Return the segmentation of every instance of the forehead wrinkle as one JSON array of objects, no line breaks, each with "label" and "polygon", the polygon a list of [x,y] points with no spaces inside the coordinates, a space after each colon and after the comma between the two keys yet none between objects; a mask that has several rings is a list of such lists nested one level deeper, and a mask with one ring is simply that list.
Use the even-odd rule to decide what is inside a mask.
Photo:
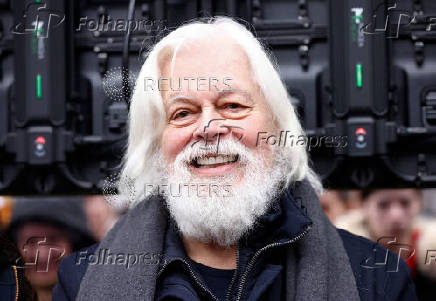
[{"label": "forehead wrinkle", "polygon": [[251,104],[255,103],[251,95],[248,91],[239,89],[231,89],[233,90],[225,91],[220,91],[219,90],[217,99],[219,99],[222,97],[227,96],[225,95],[238,94],[244,96],[245,99],[249,101],[250,105]]},{"label": "forehead wrinkle", "polygon": [[196,98],[194,97],[187,96],[182,94],[178,94],[176,95],[171,97],[167,100],[167,104],[170,105],[175,103],[176,102],[181,102],[188,103],[196,100]]},{"label": "forehead wrinkle", "polygon": [[[214,97],[214,101],[216,101],[225,96],[233,94],[238,94],[243,96],[250,104],[254,103],[253,99],[248,91],[238,89],[236,90],[224,91],[220,91],[216,92],[217,96]],[[193,97],[178,93],[172,93],[166,102],[169,106],[175,102],[190,102],[194,101],[198,99],[197,97]]]}]

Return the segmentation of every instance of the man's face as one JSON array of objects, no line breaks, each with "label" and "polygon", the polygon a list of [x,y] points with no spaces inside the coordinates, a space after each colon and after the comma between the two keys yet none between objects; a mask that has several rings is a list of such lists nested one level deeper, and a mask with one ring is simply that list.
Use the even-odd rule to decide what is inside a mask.
[{"label": "man's face", "polygon": [[379,238],[383,236],[395,236],[399,240],[403,239],[404,235],[410,233],[414,217],[419,213],[421,202],[418,194],[412,189],[392,189],[390,190],[379,190],[371,194],[364,203],[364,207],[369,227],[372,233]]},{"label": "man's face", "polygon": [[23,259],[25,272],[26,276],[34,287],[51,287],[55,285],[57,281],[57,266],[63,258],[72,252],[72,245],[67,237],[66,232],[50,224],[41,222],[27,222],[18,230],[17,237],[17,244],[20,252]]},{"label": "man's face", "polygon": [[[256,146],[257,133],[261,131],[272,132],[273,128],[272,118],[266,102],[258,87],[251,78],[249,61],[240,47],[223,37],[214,37],[212,42],[203,40],[190,43],[188,48],[178,50],[173,75],[171,76],[170,61],[166,60],[161,67],[161,77],[172,79],[173,90],[167,83],[161,91],[163,98],[167,116],[167,121],[161,142],[161,148],[164,159],[167,165],[172,164],[179,153],[186,148],[196,144],[205,145],[214,145],[206,160],[197,160],[188,164],[192,174],[197,177],[211,177],[232,174],[243,177],[239,169],[237,158],[230,156],[219,157],[219,141],[226,139],[233,139],[239,141],[255,153],[263,155],[267,160],[271,160],[271,150],[263,145]],[[173,91],[179,89],[179,82],[181,86],[180,91]],[[192,77],[191,81],[183,80]]]},{"label": "man's face", "polygon": [[[165,89],[161,91],[166,112],[166,124],[161,140],[161,157],[157,160],[161,167],[165,167],[163,183],[177,184],[171,187],[166,199],[170,212],[184,235],[206,242],[227,246],[235,244],[242,235],[254,227],[256,219],[266,212],[287,172],[285,153],[282,149],[272,147],[265,143],[257,145],[257,136],[259,132],[277,133],[267,103],[258,87],[251,78],[250,65],[243,51],[236,45],[221,37],[213,37],[213,42],[206,40],[193,42],[178,51],[172,76],[170,60],[164,60],[160,67],[162,78],[172,78],[173,90]],[[197,84],[201,77],[207,79],[202,83],[215,79],[214,86],[204,85],[199,90]],[[193,191],[185,189],[185,185],[194,185]],[[184,78],[193,78],[190,84]]]}]

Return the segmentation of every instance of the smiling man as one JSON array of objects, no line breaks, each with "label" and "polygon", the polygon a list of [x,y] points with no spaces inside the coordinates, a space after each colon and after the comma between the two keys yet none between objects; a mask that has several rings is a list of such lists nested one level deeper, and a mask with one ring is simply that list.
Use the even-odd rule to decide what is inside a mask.
[{"label": "smiling man", "polygon": [[[185,25],[167,35],[151,49],[143,66],[131,101],[129,125],[129,143],[119,184],[119,197],[113,200],[117,206],[127,201],[131,208],[116,224],[102,242],[65,259],[59,267],[59,284],[55,290],[55,300],[172,300],[415,300],[415,294],[407,266],[390,252],[384,265],[379,265],[378,257],[387,254],[385,250],[365,239],[335,228],[323,214],[316,194],[322,187],[317,177],[309,167],[305,145],[279,147],[257,142],[258,132],[276,133],[284,130],[296,136],[304,134],[279,75],[262,45],[245,27],[228,18],[221,17]],[[119,260],[88,260],[88,256],[103,253],[119,254]],[[185,187],[194,187],[203,193],[188,193]],[[163,194],[158,192],[163,185],[171,190]],[[162,84],[150,89],[150,82],[142,79]],[[192,81],[198,86],[193,90]],[[175,193],[171,187],[179,187]]]}]

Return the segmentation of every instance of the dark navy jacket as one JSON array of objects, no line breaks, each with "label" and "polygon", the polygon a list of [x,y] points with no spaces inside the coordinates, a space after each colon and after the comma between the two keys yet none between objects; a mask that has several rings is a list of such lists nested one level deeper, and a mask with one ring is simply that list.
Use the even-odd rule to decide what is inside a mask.
[{"label": "dark navy jacket", "polygon": [[[238,243],[237,270],[227,293],[228,300],[284,300],[286,295],[284,272],[284,248],[291,246],[293,242],[303,237],[310,229],[312,222],[305,214],[295,201],[289,202],[282,201],[260,218],[257,228]],[[364,238],[356,236],[344,230],[338,230],[349,258],[361,300],[417,300],[409,269],[403,260],[379,245]],[[159,270],[155,297],[157,301],[172,300],[216,300],[210,291],[199,273],[190,265],[180,238],[175,229],[174,222],[170,221],[170,225],[166,233],[163,264]],[[79,257],[77,253],[66,257],[60,264],[58,270],[59,281],[53,292],[53,300],[74,300],[78,292],[81,280],[86,271],[87,262],[82,260],[80,264],[76,264]],[[97,245],[87,248],[88,254],[94,252]],[[248,268],[249,273],[245,274]]]},{"label": "dark navy jacket", "polygon": [[0,270],[0,300],[5,301],[11,301],[16,300],[17,290],[17,283],[16,279],[14,275],[14,271],[11,266]]}]

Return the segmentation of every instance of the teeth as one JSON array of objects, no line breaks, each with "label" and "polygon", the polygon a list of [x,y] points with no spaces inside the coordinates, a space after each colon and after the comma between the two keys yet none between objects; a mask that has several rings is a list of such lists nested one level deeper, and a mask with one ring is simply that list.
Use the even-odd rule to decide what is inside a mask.
[{"label": "teeth", "polygon": [[228,156],[218,156],[220,157],[216,157],[215,160],[215,164],[218,164],[226,162],[228,158],[226,157]]},{"label": "teeth", "polygon": [[207,165],[222,164],[231,163],[236,161],[237,157],[236,155],[217,155],[219,156],[211,157],[203,157],[197,158],[197,164],[202,166]]}]

